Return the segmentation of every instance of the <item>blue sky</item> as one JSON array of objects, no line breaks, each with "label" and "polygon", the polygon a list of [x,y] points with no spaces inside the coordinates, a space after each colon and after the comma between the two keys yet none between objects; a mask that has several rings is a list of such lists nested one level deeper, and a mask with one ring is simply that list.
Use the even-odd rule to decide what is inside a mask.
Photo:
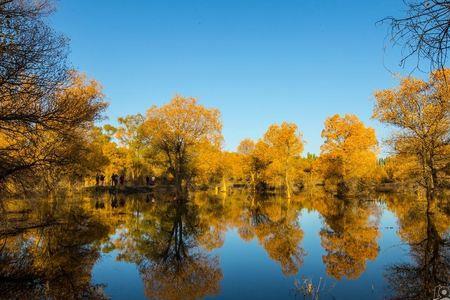
[{"label": "blue sky", "polygon": [[107,113],[110,123],[114,124],[119,116],[144,112],[153,104],[159,105],[167,102],[176,94],[195,97],[205,106],[219,108],[222,114],[225,149],[234,150],[240,141],[247,137],[256,139],[262,136],[270,124],[284,121],[295,122],[303,133],[306,143],[305,152],[319,153],[322,140],[320,136],[324,120],[334,114],[354,113],[367,124],[376,128],[379,139],[386,137],[386,129],[370,118],[373,104],[373,92],[377,89],[393,87],[398,81],[389,70],[405,74],[409,71],[398,67],[399,53],[395,50],[384,51],[387,27],[376,25],[376,21],[388,15],[401,15],[404,8],[401,0],[362,1],[358,0],[300,0],[296,1],[230,0],[225,1],[207,0],[114,1],[98,0],[59,0],[57,10],[50,20],[53,27],[70,38],[70,59],[73,66],[101,82],[110,105]]}]

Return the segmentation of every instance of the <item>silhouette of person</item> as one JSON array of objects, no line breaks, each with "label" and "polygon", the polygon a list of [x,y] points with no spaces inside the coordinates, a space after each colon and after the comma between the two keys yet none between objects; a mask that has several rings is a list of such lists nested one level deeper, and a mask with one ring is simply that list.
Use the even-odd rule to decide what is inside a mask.
[{"label": "silhouette of person", "polygon": [[114,173],[113,173],[111,177],[112,185],[113,187],[114,185],[114,187],[118,185],[118,175]]}]

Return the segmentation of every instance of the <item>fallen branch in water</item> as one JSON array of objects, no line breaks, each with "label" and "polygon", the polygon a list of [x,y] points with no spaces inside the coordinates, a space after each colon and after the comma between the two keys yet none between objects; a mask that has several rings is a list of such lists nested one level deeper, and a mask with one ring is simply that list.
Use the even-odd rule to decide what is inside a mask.
[{"label": "fallen branch in water", "polygon": [[59,225],[63,224],[63,222],[57,221],[52,221],[50,222],[41,223],[35,224],[31,224],[27,226],[10,228],[0,230],[0,237],[3,237],[12,235],[16,235],[25,231],[32,229],[42,228],[47,227]]},{"label": "fallen branch in water", "polygon": [[6,211],[3,213],[7,214],[27,214],[32,212],[32,210],[30,209],[22,209],[24,210]]}]

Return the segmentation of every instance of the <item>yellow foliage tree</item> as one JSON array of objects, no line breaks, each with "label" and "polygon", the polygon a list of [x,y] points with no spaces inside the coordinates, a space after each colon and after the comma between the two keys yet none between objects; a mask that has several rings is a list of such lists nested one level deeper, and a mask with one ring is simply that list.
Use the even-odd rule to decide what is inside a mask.
[{"label": "yellow foliage tree", "polygon": [[193,164],[196,180],[202,187],[214,186],[218,192],[219,188],[219,183],[221,192],[227,192],[228,188],[229,182],[237,182],[243,177],[241,161],[241,155],[237,153],[222,150],[218,145],[211,144],[210,142],[200,143],[196,148],[195,155],[195,160]]},{"label": "yellow foliage tree", "polygon": [[290,198],[292,193],[292,189],[293,179],[296,173],[299,169],[298,163],[304,146],[301,135],[296,124],[283,122],[281,125],[275,124],[269,127],[262,140],[267,146],[268,153],[271,162],[268,168],[268,173],[273,182],[279,182],[278,186],[283,186],[286,192],[287,197]]},{"label": "yellow foliage tree", "polygon": [[196,184],[203,188],[207,187],[211,185],[216,185],[220,178],[220,172],[222,165],[222,152],[219,145],[215,145],[207,141],[203,141],[196,146],[195,157],[195,161],[192,163],[195,167],[195,174]]},{"label": "yellow foliage tree", "polygon": [[267,166],[270,162],[268,158],[264,149],[266,145],[261,142],[256,143],[250,139],[245,139],[241,141],[238,147],[238,152],[241,156],[241,166],[242,176],[249,184],[252,190],[255,191],[257,183],[263,181],[263,173]]},{"label": "yellow foliage tree", "polygon": [[[103,111],[107,105],[104,101],[100,85],[94,80],[88,80],[85,75],[70,71],[68,82],[63,82],[60,87],[44,98],[31,98],[26,95],[19,97],[6,96],[1,98],[0,105],[0,183],[5,181],[20,182],[22,186],[26,186],[25,182],[34,181],[44,176],[35,176],[36,172],[44,173],[56,171],[60,167],[68,170],[81,162],[86,146],[86,133],[92,125],[93,121],[100,118]],[[30,81],[25,88],[39,92],[39,86],[35,86]]]},{"label": "yellow foliage tree", "polygon": [[207,141],[213,144],[219,144],[222,139],[221,131],[222,127],[220,116],[220,112],[216,109],[209,109],[197,103],[196,99],[192,98],[186,98],[179,96],[175,96],[169,103],[160,107],[154,106],[148,110],[146,119],[143,124],[142,131],[149,146],[153,147],[163,154],[165,158],[164,162],[169,172],[173,175],[177,192],[181,192],[187,185],[193,174],[193,168],[192,164],[195,153],[195,148],[202,143]]},{"label": "yellow foliage tree", "polygon": [[393,182],[407,182],[411,179],[416,178],[421,175],[413,171],[419,163],[415,156],[407,155],[393,155],[386,158],[384,165],[384,170],[386,174],[387,179]]},{"label": "yellow foliage tree", "polygon": [[377,165],[377,141],[374,129],[366,126],[354,115],[348,114],[343,117],[336,114],[325,121],[325,127],[321,134],[325,141],[321,148],[321,154],[318,160],[317,166],[322,174],[326,184],[330,183],[338,187],[338,192],[346,192],[350,187],[351,183],[370,179],[374,176]]},{"label": "yellow foliage tree", "polygon": [[421,174],[419,183],[426,188],[429,198],[434,198],[435,189],[440,185],[450,162],[450,69],[441,69],[431,73],[428,83],[420,79],[407,77],[401,80],[400,85],[396,88],[378,91],[374,94],[376,101],[373,113],[373,117],[384,123],[391,125],[397,130],[388,142],[392,147],[397,155],[406,157],[413,156],[418,163],[410,171]]},{"label": "yellow foliage tree", "polygon": [[118,118],[119,125],[116,127],[109,125],[105,125],[105,130],[111,138],[117,140],[118,143],[114,145],[120,153],[120,160],[115,160],[115,172],[119,172],[126,176],[132,183],[142,183],[144,175],[155,174],[150,161],[146,158],[148,150],[145,145],[143,136],[141,130],[142,125],[144,121],[144,117],[140,114],[136,114]]}]

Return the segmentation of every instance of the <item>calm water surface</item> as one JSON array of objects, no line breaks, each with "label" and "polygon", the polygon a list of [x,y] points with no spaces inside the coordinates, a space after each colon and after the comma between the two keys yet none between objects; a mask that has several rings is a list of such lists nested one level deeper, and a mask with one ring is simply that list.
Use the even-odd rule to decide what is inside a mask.
[{"label": "calm water surface", "polygon": [[171,198],[152,195],[115,195],[79,196],[68,199],[11,200],[3,203],[0,237],[0,299],[70,299],[75,295],[90,299],[314,299],[308,292],[312,290],[317,299],[379,299],[394,298],[429,299],[436,285],[449,282],[450,266],[449,244],[450,212],[448,205],[441,205],[430,214],[426,204],[405,196],[378,196],[371,199],[354,199],[340,200],[317,194],[301,195],[289,201],[282,198],[255,198],[244,194],[236,193],[230,196],[194,194],[188,202],[176,201]]}]

